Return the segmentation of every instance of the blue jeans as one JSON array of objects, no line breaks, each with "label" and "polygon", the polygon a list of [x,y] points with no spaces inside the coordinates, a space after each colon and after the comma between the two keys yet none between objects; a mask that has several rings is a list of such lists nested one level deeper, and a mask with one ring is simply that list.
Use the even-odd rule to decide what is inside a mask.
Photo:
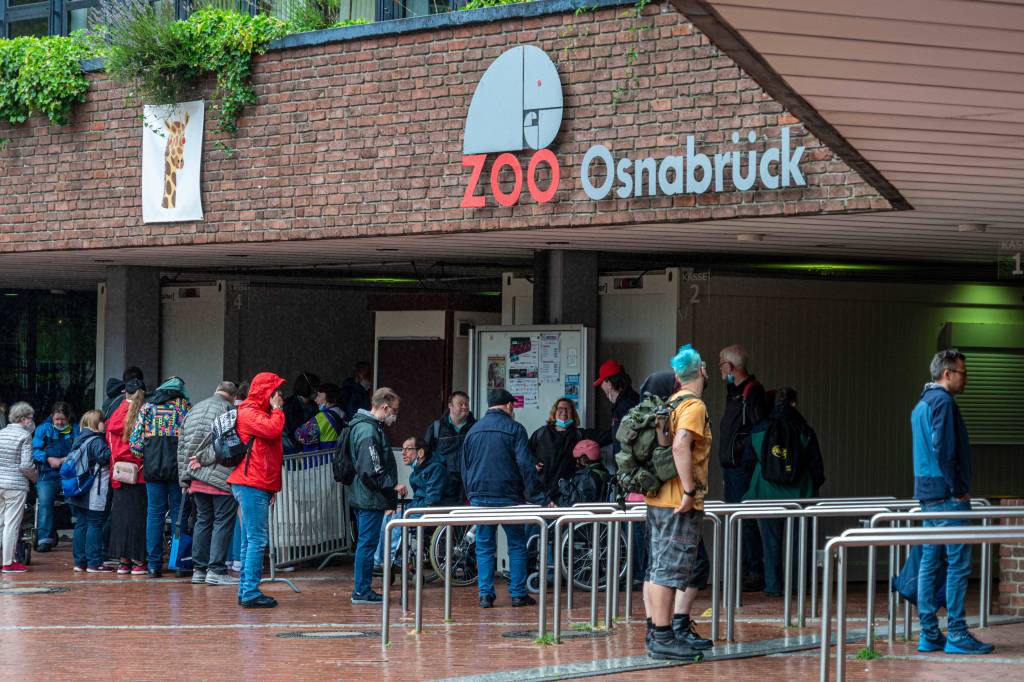
[{"label": "blue jeans", "polygon": [[[763,548],[763,561],[765,586],[763,591],[780,594],[784,593],[784,581],[785,575],[784,568],[785,556],[784,551],[785,519],[760,519],[757,523]],[[797,529],[794,523],[794,528],[792,571],[796,572],[800,561],[797,549]],[[791,587],[795,584],[791,581]]]},{"label": "blue jeans", "polygon": [[[385,515],[382,521],[382,531],[381,538],[378,542],[374,557],[374,563],[377,565],[382,565],[384,560],[384,537],[383,530],[387,523],[394,519],[401,518],[401,514],[397,511],[395,514]],[[392,555],[392,560],[395,561],[400,543],[400,528],[395,528],[392,532],[392,540],[391,545]]]},{"label": "blue jeans", "polygon": [[232,562],[236,561],[240,562],[241,552],[241,542],[243,532],[241,526],[241,517],[236,515],[228,556],[228,561]]},{"label": "blue jeans", "polygon": [[[762,543],[756,524],[749,520],[743,524],[742,535],[742,547],[743,577],[764,575]],[[733,468],[722,468],[725,502],[732,504],[739,504],[749,489],[752,478],[753,470],[745,465]]]},{"label": "blue jeans", "polygon": [[[505,533],[508,547],[510,578],[509,595],[514,598],[526,596],[527,562],[526,540],[527,536],[527,526],[520,524],[501,524]],[[495,596],[494,583],[496,543],[496,525],[479,525],[476,534],[476,551],[478,574],[478,591],[480,596]],[[488,507],[499,507],[517,504],[518,501],[470,500],[471,506]]]},{"label": "blue jeans", "polygon": [[177,481],[171,482],[147,482],[147,516],[146,539],[148,569],[153,570],[159,570],[163,563],[163,555],[165,543],[164,530],[165,520],[169,510],[171,514],[171,533],[173,537],[178,521],[178,515],[182,493]]},{"label": "blue jeans", "polygon": [[357,539],[354,566],[354,586],[353,595],[366,595],[371,589],[374,554],[381,537],[382,524],[384,516],[384,511],[355,508],[357,528]]},{"label": "blue jeans", "polygon": [[101,566],[105,558],[102,549],[102,530],[108,515],[106,511],[97,511],[75,506],[74,510],[74,528],[72,549],[75,566],[95,568]]},{"label": "blue jeans", "polygon": [[[942,558],[944,548],[947,564],[946,591],[947,615],[948,619],[947,626],[949,633],[964,633],[967,629],[964,606],[968,579],[971,569],[971,545],[923,545],[918,577],[918,609],[922,631],[933,631],[938,629],[937,608],[935,601],[937,567]],[[971,508],[969,500],[962,502],[951,498],[946,500],[922,503],[922,512],[953,511],[967,511]],[[924,521],[924,527],[939,527],[968,525],[966,519],[938,519]]]},{"label": "blue jeans", "polygon": [[232,487],[232,492],[241,510],[242,540],[240,554],[240,560],[242,567],[239,579],[238,598],[243,602],[250,601],[262,595],[259,589],[262,573],[264,553],[268,543],[268,522],[271,493],[260,489],[235,483]]},{"label": "blue jeans", "polygon": [[[48,544],[52,545],[56,537],[56,532],[54,526],[54,508],[55,502],[61,487],[60,479],[45,479],[37,481],[37,503],[36,536],[37,545],[42,544]],[[48,463],[45,468],[49,469]]]}]

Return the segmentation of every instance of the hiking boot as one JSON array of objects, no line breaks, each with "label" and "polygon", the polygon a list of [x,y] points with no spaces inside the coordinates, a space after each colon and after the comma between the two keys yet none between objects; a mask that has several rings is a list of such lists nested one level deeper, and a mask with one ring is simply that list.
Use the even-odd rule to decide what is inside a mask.
[{"label": "hiking boot", "polygon": [[977,640],[970,632],[966,630],[960,633],[948,633],[944,648],[944,652],[952,654],[980,655],[991,653],[994,649],[994,645]]},{"label": "hiking boot", "polygon": [[351,604],[360,604],[379,605],[382,603],[383,599],[381,595],[370,589],[367,593],[359,595],[360,594],[353,594],[351,598]]},{"label": "hiking boot", "polygon": [[238,585],[240,580],[226,573],[222,574],[215,573],[211,571],[206,573],[205,580],[205,584],[212,585]]},{"label": "hiking boot", "polygon": [[207,572],[200,569],[193,570],[193,573],[191,579],[191,584],[205,584],[207,577]]},{"label": "hiking boot", "polygon": [[676,641],[682,642],[691,648],[697,650],[706,650],[714,647],[714,640],[702,638],[695,630],[693,620],[687,619],[686,621],[678,624],[674,619],[673,624],[673,630]]},{"label": "hiking boot", "polygon": [[932,630],[922,631],[919,636],[919,642],[917,650],[920,652],[932,652],[943,651],[946,644],[946,638],[938,628]]},{"label": "hiking boot", "polygon": [[480,608],[484,609],[488,609],[493,608],[495,600],[495,595],[486,594],[479,597],[479,604]]},{"label": "hiking boot", "polygon": [[698,662],[703,659],[703,654],[699,651],[676,639],[672,639],[667,641],[661,641],[655,637],[647,647],[648,655],[652,658],[659,660],[683,660],[687,661]]},{"label": "hiking boot", "polygon": [[537,603],[535,599],[529,595],[525,595],[518,597],[511,597],[511,605],[514,607],[524,607],[536,605]]}]

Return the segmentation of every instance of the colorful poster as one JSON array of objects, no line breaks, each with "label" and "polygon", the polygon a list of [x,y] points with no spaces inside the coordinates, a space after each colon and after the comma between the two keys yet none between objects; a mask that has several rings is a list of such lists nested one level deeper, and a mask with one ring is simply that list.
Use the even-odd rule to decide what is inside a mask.
[{"label": "colorful poster", "polygon": [[510,368],[515,369],[531,369],[536,372],[538,364],[538,338],[536,337],[510,337]]},{"label": "colorful poster", "polygon": [[560,343],[561,334],[556,333],[541,334],[540,368],[539,373],[540,383],[545,384],[558,383],[561,375],[560,370],[560,358],[561,354]]},{"label": "colorful poster", "polygon": [[574,401],[578,406],[579,400],[580,377],[579,373],[574,375],[566,375],[565,380],[565,387],[564,396]]},{"label": "colorful poster", "polygon": [[538,385],[535,377],[531,378],[515,378],[510,376],[508,384],[508,390],[516,399],[516,407],[533,408],[537,406],[539,398]]},{"label": "colorful poster", "polygon": [[204,125],[204,100],[167,105],[144,105],[142,165],[142,214],[144,223],[198,221],[203,219],[200,189],[200,171]]},{"label": "colorful poster", "polygon": [[488,391],[496,389],[504,389],[506,384],[506,358],[503,356],[488,356],[487,371],[487,387]]}]

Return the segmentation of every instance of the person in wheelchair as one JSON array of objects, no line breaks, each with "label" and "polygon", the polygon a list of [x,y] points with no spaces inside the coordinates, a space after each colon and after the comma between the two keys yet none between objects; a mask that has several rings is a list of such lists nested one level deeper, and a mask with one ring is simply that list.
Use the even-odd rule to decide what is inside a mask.
[{"label": "person in wheelchair", "polygon": [[601,461],[600,445],[596,441],[587,439],[579,442],[574,446],[572,454],[575,461],[576,468],[571,478],[562,478],[558,484],[560,493],[559,506],[570,507],[576,504],[603,502],[607,500],[610,474]]},{"label": "person in wheelchair", "polygon": [[[413,495],[408,508],[413,509],[423,507],[438,506],[442,504],[449,486],[447,463],[443,457],[432,453],[424,439],[410,436],[402,444],[402,459],[405,464],[412,467],[409,480]],[[391,538],[393,562],[396,566],[400,566],[400,529],[394,527]],[[425,536],[431,539],[434,527],[424,529]],[[412,519],[421,516],[420,514],[411,514]],[[395,518],[401,517],[401,513],[396,513]]]}]

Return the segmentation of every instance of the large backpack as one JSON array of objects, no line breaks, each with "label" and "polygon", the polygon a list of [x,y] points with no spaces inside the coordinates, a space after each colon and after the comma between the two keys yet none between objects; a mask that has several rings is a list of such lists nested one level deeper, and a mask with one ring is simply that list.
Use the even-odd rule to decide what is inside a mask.
[{"label": "large backpack", "polygon": [[648,495],[656,494],[662,483],[677,476],[671,446],[658,446],[656,419],[660,414],[667,418],[676,407],[684,401],[698,398],[691,394],[684,394],[667,401],[654,394],[646,393],[640,403],[627,413],[620,423],[616,436],[622,449],[615,455],[617,468],[616,483],[625,492],[636,492]]},{"label": "large backpack", "polygon": [[88,455],[84,447],[79,447],[71,450],[59,469],[62,491],[66,499],[79,496],[89,492],[98,472],[98,465],[94,467],[89,467]]},{"label": "large backpack", "polygon": [[797,425],[786,419],[778,418],[769,418],[767,428],[758,454],[760,462],[762,478],[768,482],[779,484],[791,484],[799,481],[806,471],[807,449],[810,439]]},{"label": "large backpack", "polygon": [[237,429],[237,409],[233,408],[216,417],[213,421],[211,429],[212,444],[216,463],[225,467],[232,468],[237,466],[247,455],[252,448],[255,438],[250,439],[248,444],[244,443]]},{"label": "large backpack", "polygon": [[352,427],[346,426],[340,432],[337,442],[337,446],[333,453],[331,460],[333,478],[337,482],[347,486],[353,484],[356,474],[356,469],[351,456],[348,452],[351,428]]}]

